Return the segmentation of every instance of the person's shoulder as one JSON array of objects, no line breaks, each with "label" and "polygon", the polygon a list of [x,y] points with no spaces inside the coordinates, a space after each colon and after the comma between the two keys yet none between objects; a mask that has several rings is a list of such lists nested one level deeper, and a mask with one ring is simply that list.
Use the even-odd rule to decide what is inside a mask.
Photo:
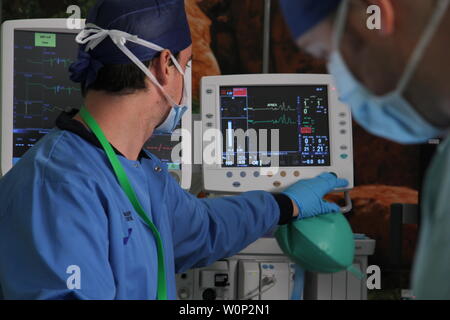
[{"label": "person's shoulder", "polygon": [[450,135],[443,139],[437,148],[437,150],[434,155],[433,159],[427,171],[427,177],[433,176],[432,180],[446,180],[449,184],[448,177],[448,170],[446,170],[450,168]]},{"label": "person's shoulder", "polygon": [[38,164],[42,171],[42,177],[46,180],[67,181],[67,178],[73,179],[73,175],[83,176],[87,178],[91,177],[95,177],[95,173],[104,168],[106,164],[104,153],[98,148],[78,135],[68,131],[61,130],[57,130],[41,147],[37,149],[33,160]]},{"label": "person's shoulder", "polygon": [[79,190],[84,190],[87,194],[93,190],[99,190],[104,182],[105,178],[101,175],[105,165],[105,160],[100,151],[94,146],[80,137],[70,132],[62,130],[55,129],[42,138],[37,144],[24,155],[21,159],[5,176],[0,179],[0,201],[6,209],[9,203],[13,203],[21,199],[20,201],[27,201],[34,195],[39,194],[39,190],[48,190],[53,189],[57,190],[63,187],[71,186]]},{"label": "person's shoulder", "polygon": [[450,158],[450,133],[441,143],[438,148],[438,153],[437,153],[439,156],[447,158],[447,159]]},{"label": "person's shoulder", "polygon": [[428,185],[430,185],[434,188],[442,188],[443,185],[447,186],[446,188],[450,187],[450,171],[447,169],[450,169],[450,134],[441,143],[438,147],[437,151],[430,166],[427,171],[427,177]]},{"label": "person's shoulder", "polygon": [[15,166],[1,179],[0,185],[0,189],[9,188],[17,184],[28,185],[32,184],[36,185],[44,182],[67,183],[72,183],[78,180],[93,179],[97,171],[95,167],[105,162],[97,148],[77,135],[67,131],[55,129],[40,140],[33,148],[29,150]]}]

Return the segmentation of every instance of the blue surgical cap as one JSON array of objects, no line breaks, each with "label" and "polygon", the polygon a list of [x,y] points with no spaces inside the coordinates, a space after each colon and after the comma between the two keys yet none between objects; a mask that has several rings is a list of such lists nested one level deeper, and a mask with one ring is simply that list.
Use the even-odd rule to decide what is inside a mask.
[{"label": "blue surgical cap", "polygon": [[297,39],[323,20],[335,10],[341,1],[342,0],[279,0],[284,13],[285,19],[291,31],[293,38]]},{"label": "blue surgical cap", "polygon": [[[119,30],[130,34],[169,50],[173,53],[178,53],[191,45],[192,41],[184,5],[184,0],[99,0],[90,11],[87,19],[86,24],[93,24],[105,30]],[[133,62],[107,37],[96,48],[85,53],[85,45],[80,46],[78,60],[70,66],[71,78],[73,82],[81,82],[88,86],[94,82],[100,69],[105,65],[112,64],[129,64]],[[159,52],[143,46],[129,42],[125,46],[141,61],[148,61],[154,58]]]}]

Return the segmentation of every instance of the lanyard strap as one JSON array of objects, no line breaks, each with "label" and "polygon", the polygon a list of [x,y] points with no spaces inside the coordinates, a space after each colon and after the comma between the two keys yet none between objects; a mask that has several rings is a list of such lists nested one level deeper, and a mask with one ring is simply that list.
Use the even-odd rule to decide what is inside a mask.
[{"label": "lanyard strap", "polygon": [[83,107],[80,111],[80,116],[95,135],[104,149],[121,187],[126,194],[133,206],[135,210],[151,230],[156,241],[157,246],[158,264],[158,279],[157,300],[167,300],[167,288],[165,271],[163,243],[159,232],[156,227],[150,219],[141,205],[127,176],[117,156],[97,122],[92,116],[87,109]]}]

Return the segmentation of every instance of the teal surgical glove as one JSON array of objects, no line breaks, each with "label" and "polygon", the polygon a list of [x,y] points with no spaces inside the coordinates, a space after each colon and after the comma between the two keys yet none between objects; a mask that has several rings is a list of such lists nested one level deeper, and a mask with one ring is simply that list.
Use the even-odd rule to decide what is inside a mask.
[{"label": "teal surgical glove", "polygon": [[343,188],[348,185],[348,181],[345,179],[339,179],[335,174],[329,173],[324,173],[312,179],[301,180],[285,190],[283,193],[292,199],[297,205],[300,211],[298,219],[304,219],[324,214],[340,212],[339,206],[333,203],[328,202],[322,199],[325,195],[337,188]]}]

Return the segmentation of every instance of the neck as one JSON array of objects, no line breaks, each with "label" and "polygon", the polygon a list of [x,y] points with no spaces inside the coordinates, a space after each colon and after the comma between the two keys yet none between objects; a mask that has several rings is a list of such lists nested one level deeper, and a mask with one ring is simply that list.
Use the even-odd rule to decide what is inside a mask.
[{"label": "neck", "polygon": [[[160,121],[157,116],[159,113],[160,103],[144,91],[129,95],[120,96],[116,96],[97,91],[90,91],[85,100],[85,104],[87,109],[98,123],[109,142],[128,159],[136,162],[144,145],[152,135],[155,127],[157,127]],[[74,119],[80,121],[85,125],[81,118],[77,115]],[[153,108],[155,112],[151,115],[149,111]]]}]

